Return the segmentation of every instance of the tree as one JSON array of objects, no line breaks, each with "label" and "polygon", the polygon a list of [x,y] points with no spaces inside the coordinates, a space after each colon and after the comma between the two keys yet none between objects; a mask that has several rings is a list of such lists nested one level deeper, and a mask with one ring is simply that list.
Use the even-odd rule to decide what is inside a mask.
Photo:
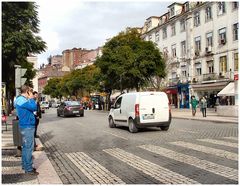
[{"label": "tree", "polygon": [[61,99],[63,95],[59,88],[61,80],[60,78],[51,78],[53,79],[48,80],[47,84],[44,88],[43,93],[44,94],[50,95],[52,98],[57,98],[61,100]]},{"label": "tree", "polygon": [[37,5],[32,2],[2,2],[2,81],[6,82],[8,95],[8,100],[13,99],[15,92],[14,88],[15,76],[15,70],[14,65],[20,65],[28,69],[25,76],[27,78],[27,82],[31,84],[31,78],[32,80],[37,73],[33,70],[33,66],[27,62],[27,58],[29,54],[37,54],[45,51],[46,43],[37,35],[39,32],[39,22],[38,18]]},{"label": "tree", "polygon": [[135,29],[130,28],[123,32],[120,33],[105,44],[103,48],[103,55],[96,60],[96,66],[100,68],[103,78],[105,85],[110,91],[114,89],[122,90],[125,89],[131,89],[135,88],[138,92],[142,88],[147,87],[154,77],[164,78],[166,74],[165,71],[165,64],[163,59],[159,50],[153,43],[149,41],[145,41],[141,40],[139,32]]}]

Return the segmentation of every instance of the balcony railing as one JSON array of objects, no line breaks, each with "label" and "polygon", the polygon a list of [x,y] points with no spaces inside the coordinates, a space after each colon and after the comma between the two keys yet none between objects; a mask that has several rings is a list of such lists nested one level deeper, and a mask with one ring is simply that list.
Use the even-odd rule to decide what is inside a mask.
[{"label": "balcony railing", "polygon": [[168,86],[173,86],[178,84],[179,80],[180,79],[176,77],[176,78],[169,79],[168,84],[170,85]]},{"label": "balcony railing", "polygon": [[203,81],[206,81],[215,80],[219,79],[218,74],[214,73],[211,73],[207,74],[203,74]]}]

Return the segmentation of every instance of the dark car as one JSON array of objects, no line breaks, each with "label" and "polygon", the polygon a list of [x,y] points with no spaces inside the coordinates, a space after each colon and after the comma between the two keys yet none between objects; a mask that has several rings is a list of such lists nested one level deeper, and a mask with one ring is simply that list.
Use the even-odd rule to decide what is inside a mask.
[{"label": "dark car", "polygon": [[62,115],[64,117],[69,116],[80,115],[82,118],[84,115],[84,111],[83,106],[79,103],[81,102],[75,101],[65,101],[60,104],[60,105],[57,109],[57,116],[61,116]]}]

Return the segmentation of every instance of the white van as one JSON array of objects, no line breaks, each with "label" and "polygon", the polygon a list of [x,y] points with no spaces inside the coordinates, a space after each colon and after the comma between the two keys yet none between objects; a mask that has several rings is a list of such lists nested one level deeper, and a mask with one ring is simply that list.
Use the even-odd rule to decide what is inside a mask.
[{"label": "white van", "polygon": [[167,131],[171,122],[171,112],[167,95],[163,92],[136,92],[134,93],[127,93],[122,95],[118,97],[115,103],[111,108],[108,119],[109,119],[109,127],[113,128],[117,125],[125,126],[129,127],[129,131],[133,133],[137,132],[138,128],[153,127],[159,127],[163,130]]}]

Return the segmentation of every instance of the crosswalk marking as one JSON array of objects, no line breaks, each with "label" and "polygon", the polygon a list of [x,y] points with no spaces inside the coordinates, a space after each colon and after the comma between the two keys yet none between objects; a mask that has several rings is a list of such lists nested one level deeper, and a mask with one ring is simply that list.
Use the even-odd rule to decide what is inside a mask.
[{"label": "crosswalk marking", "polygon": [[114,148],[112,149],[107,149],[103,150],[103,151],[116,158],[124,162],[142,172],[165,184],[184,184],[188,183],[188,184],[192,183],[197,184],[198,182],[189,178],[160,166],[151,162],[141,158],[131,153],[130,153],[118,148]]},{"label": "crosswalk marking", "polygon": [[238,147],[238,143],[235,143],[218,140],[208,139],[196,139],[199,141],[211,143],[219,145],[221,145],[237,148]]},{"label": "crosswalk marking", "polygon": [[238,137],[222,137],[225,139],[229,139],[233,140],[238,141]]},{"label": "crosswalk marking", "polygon": [[202,152],[210,154],[224,158],[226,158],[232,160],[238,161],[238,154],[230,152],[224,150],[216,149],[213,148],[200,145],[186,142],[180,141],[176,141],[178,142],[169,142],[172,144],[177,145],[182,147],[191,149]]},{"label": "crosswalk marking", "polygon": [[174,159],[174,160],[189,164],[191,165],[202,169],[219,175],[225,177],[230,178],[228,179],[238,180],[238,170],[220,165],[210,162],[206,160],[202,160],[198,158],[180,153],[164,148],[158,146],[148,145],[143,145],[138,147],[160,155],[169,158]]},{"label": "crosswalk marking", "polygon": [[85,176],[95,184],[125,184],[122,180],[113,174],[104,167],[97,162],[86,154],[82,152],[78,152],[76,153],[66,153],[67,157],[82,171]]}]

